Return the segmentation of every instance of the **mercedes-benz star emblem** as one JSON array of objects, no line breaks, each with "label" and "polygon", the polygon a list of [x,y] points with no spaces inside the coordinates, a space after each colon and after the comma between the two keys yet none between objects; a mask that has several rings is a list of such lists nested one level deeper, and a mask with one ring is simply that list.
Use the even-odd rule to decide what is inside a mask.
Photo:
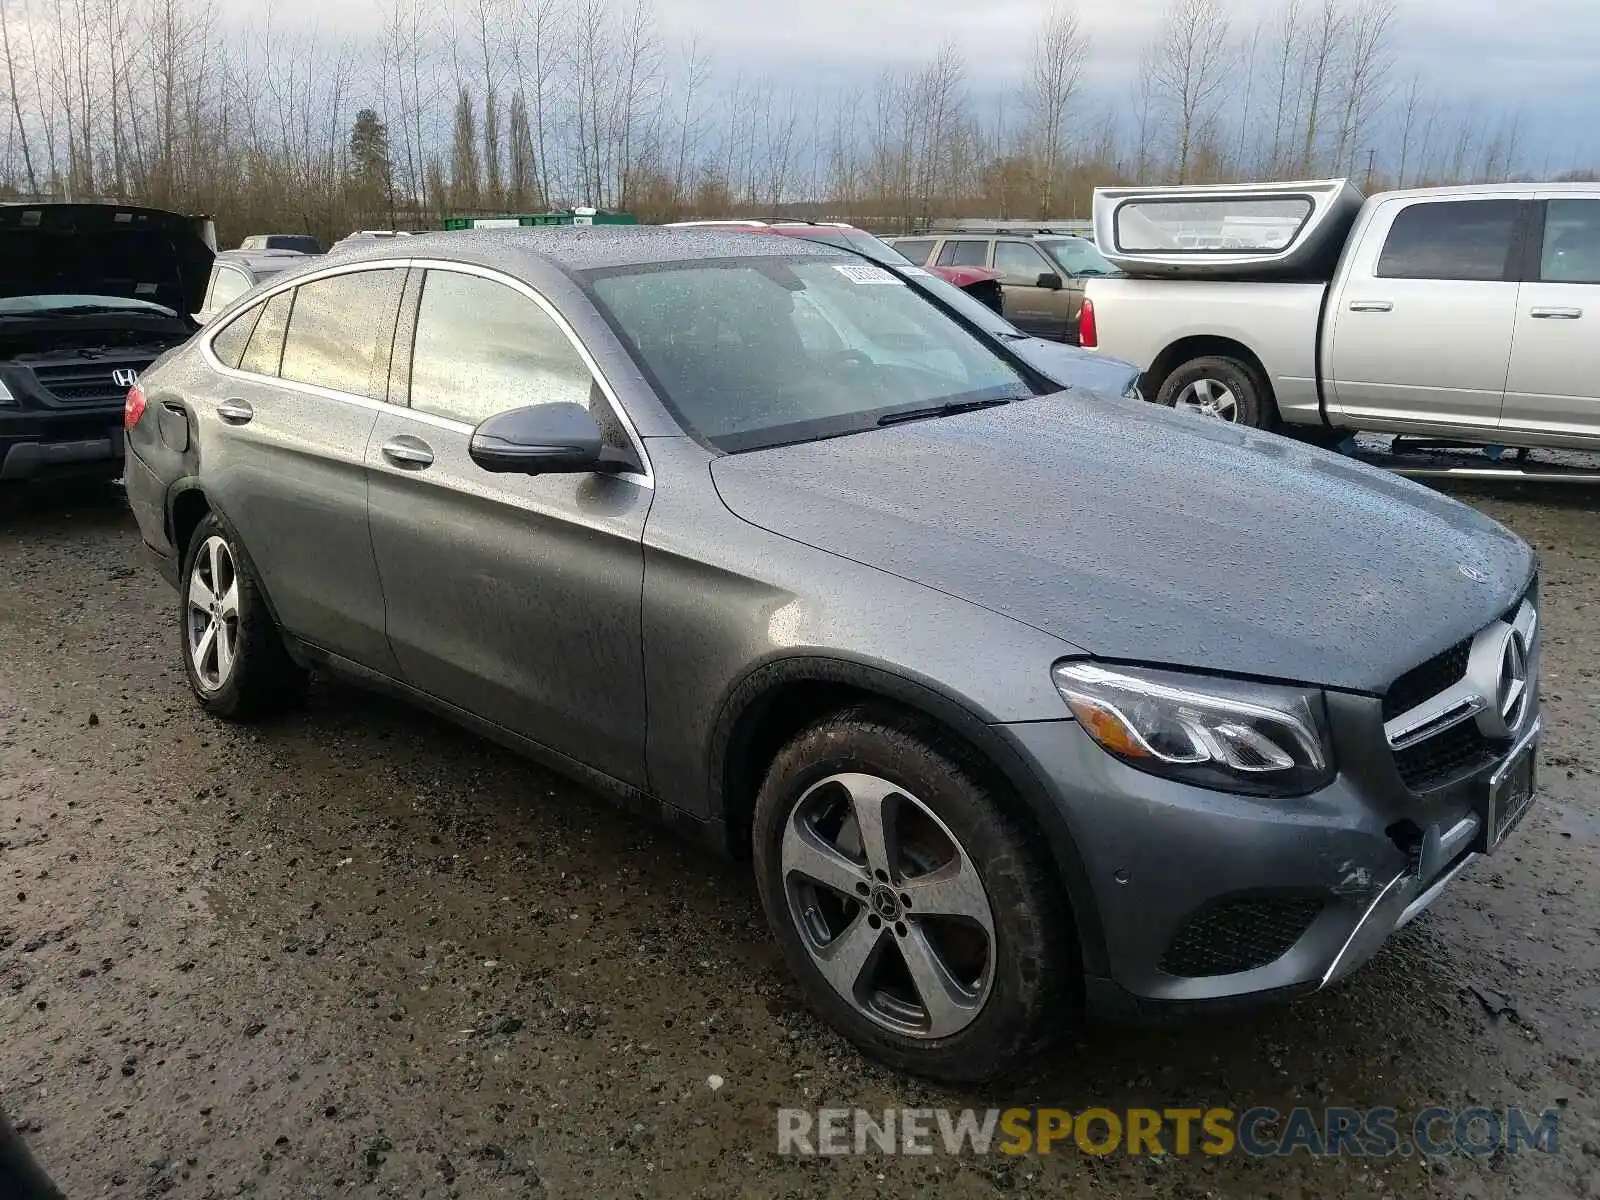
[{"label": "mercedes-benz star emblem", "polygon": [[1505,642],[1496,692],[1496,704],[1507,729],[1515,730],[1519,725],[1527,695],[1528,675],[1527,651],[1520,633],[1513,630]]},{"label": "mercedes-benz star emblem", "polygon": [[117,386],[125,388],[132,388],[137,382],[138,376],[137,371],[131,368],[120,368],[112,371],[112,379]]}]

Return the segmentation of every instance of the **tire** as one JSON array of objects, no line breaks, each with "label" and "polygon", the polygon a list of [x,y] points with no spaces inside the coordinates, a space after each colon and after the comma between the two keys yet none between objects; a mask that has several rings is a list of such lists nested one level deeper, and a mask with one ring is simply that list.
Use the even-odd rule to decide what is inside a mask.
[{"label": "tire", "polygon": [[1206,413],[1230,422],[1266,430],[1276,429],[1280,422],[1274,399],[1266,382],[1254,367],[1240,360],[1222,356],[1207,356],[1188,361],[1169,374],[1158,389],[1156,401],[1168,407],[1183,407],[1200,413],[1208,403],[1215,405],[1216,411]]},{"label": "tire", "polygon": [[[754,863],[764,910],[789,965],[820,1015],[866,1053],[901,1070],[948,1082],[972,1083],[1004,1074],[1074,1026],[1081,1008],[1082,968],[1065,902],[1039,845],[998,802],[986,769],[932,730],[896,714],[853,708],[828,717],[801,733],[776,755],[758,795],[752,829]],[[865,854],[855,807],[873,811],[875,786],[886,796],[877,810],[894,814],[898,832],[885,839],[893,874],[867,873],[885,854]],[[937,1005],[927,1003],[914,979],[955,979]],[[836,978],[856,980],[853,996],[829,980],[824,961],[846,962],[853,952],[866,968],[833,966]],[[822,886],[795,865],[821,861],[835,887]],[[947,836],[956,853],[945,860],[936,847]],[[968,912],[970,919],[948,920],[933,910]],[[929,973],[930,952],[947,974]],[[942,898],[928,891],[943,882]]]},{"label": "tire", "polygon": [[[198,523],[185,549],[180,585],[179,633],[181,654],[189,684],[202,709],[230,721],[245,721],[289,708],[302,697],[306,675],[289,657],[250,564],[235,535],[215,514],[208,514]],[[213,630],[209,650],[204,649],[204,628]],[[220,579],[221,591],[210,591],[211,584]]]}]

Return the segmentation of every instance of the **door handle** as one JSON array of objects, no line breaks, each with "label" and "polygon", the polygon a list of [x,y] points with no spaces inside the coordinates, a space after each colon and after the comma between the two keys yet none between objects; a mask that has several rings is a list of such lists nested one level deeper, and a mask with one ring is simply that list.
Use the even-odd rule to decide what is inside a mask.
[{"label": "door handle", "polygon": [[1535,307],[1530,310],[1530,316],[1537,319],[1549,319],[1572,320],[1581,319],[1584,311],[1580,308],[1558,307]]},{"label": "door handle", "polygon": [[381,452],[390,463],[406,469],[423,469],[433,464],[434,456],[430,447],[419,439],[408,435],[400,435],[381,446]]},{"label": "door handle", "polygon": [[1349,311],[1356,312],[1384,313],[1392,311],[1393,305],[1392,301],[1372,300],[1354,300],[1349,305]]},{"label": "door handle", "polygon": [[219,403],[216,410],[220,418],[230,424],[241,425],[250,421],[254,415],[252,406],[244,400],[238,399],[229,399]]}]

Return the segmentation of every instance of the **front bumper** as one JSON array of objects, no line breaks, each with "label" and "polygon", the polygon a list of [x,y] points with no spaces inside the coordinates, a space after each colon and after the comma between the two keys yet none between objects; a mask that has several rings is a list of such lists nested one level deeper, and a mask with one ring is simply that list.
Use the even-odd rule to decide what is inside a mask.
[{"label": "front bumper", "polygon": [[1489,780],[1527,744],[1535,747],[1542,723],[1533,705],[1515,746],[1498,760],[1424,794],[1412,794],[1400,780],[1386,747],[1365,736],[1382,728],[1375,699],[1330,696],[1341,774],[1312,796],[1262,800],[1196,788],[1136,771],[1103,752],[1073,721],[1041,722],[1002,727],[1017,750],[1027,757],[1067,826],[1083,868],[1075,904],[1084,951],[1089,1008],[1100,1015],[1139,1018],[1199,1008],[1228,1008],[1312,992],[1347,977],[1373,956],[1391,934],[1427,909],[1453,880],[1487,849]]},{"label": "front bumper", "polygon": [[0,409],[0,482],[77,472],[114,473],[124,456],[121,405],[114,408],[54,412],[25,409]]}]

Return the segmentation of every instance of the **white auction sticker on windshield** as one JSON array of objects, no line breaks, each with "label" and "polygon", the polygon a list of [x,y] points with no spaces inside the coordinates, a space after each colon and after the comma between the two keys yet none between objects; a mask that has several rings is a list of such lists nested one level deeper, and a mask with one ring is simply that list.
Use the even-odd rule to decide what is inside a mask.
[{"label": "white auction sticker on windshield", "polygon": [[892,273],[878,266],[867,264],[847,264],[843,265],[835,265],[834,269],[856,284],[887,284],[904,286],[903,282]]},{"label": "white auction sticker on windshield", "polygon": [[932,273],[920,267],[910,266],[903,269],[903,274],[910,276],[923,277],[932,277]]}]

